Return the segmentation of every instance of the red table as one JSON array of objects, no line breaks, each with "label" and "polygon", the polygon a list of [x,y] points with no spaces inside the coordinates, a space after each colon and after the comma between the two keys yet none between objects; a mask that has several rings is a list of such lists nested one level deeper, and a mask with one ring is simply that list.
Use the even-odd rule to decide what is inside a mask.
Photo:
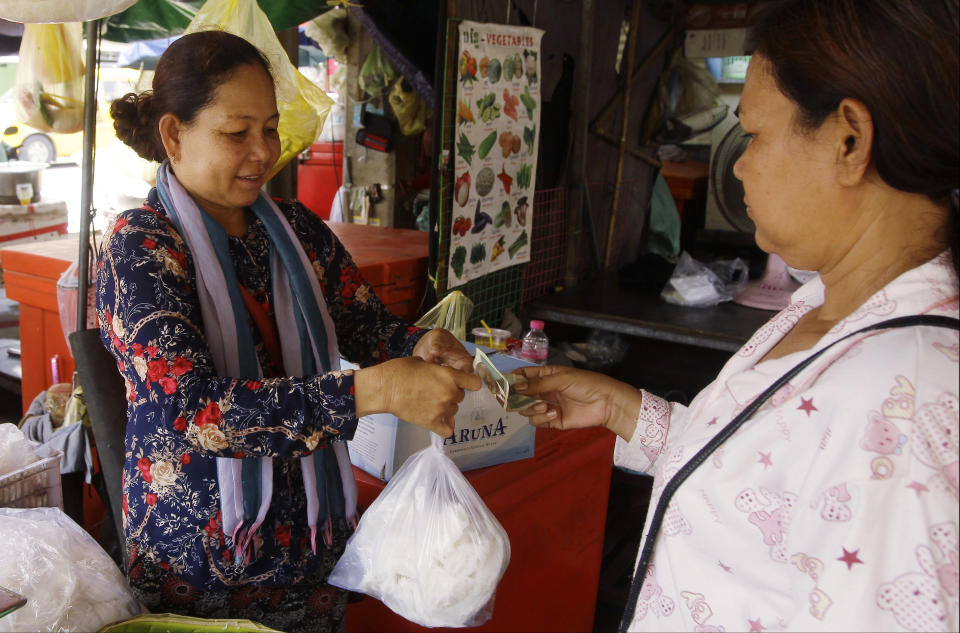
[{"label": "red table", "polygon": [[[535,455],[531,458],[467,472],[467,478],[508,533],[511,545],[511,560],[497,591],[493,617],[483,627],[454,630],[466,631],[591,631],[593,625],[603,546],[604,530],[612,466],[614,434],[602,429],[587,429],[564,432],[541,429],[537,431]],[[345,629],[349,633],[368,631],[439,631],[418,626],[395,614],[377,600],[367,597],[361,602],[349,604]],[[361,505],[367,507],[386,484],[355,468]]]}]

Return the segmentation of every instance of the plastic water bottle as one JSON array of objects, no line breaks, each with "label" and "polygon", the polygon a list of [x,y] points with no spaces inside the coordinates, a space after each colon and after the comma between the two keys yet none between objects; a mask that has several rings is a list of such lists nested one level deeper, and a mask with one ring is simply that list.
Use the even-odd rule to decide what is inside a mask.
[{"label": "plastic water bottle", "polygon": [[529,323],[531,329],[527,332],[522,341],[521,354],[522,358],[539,365],[545,365],[547,361],[549,348],[549,340],[543,330],[545,324],[540,320],[533,320]]}]

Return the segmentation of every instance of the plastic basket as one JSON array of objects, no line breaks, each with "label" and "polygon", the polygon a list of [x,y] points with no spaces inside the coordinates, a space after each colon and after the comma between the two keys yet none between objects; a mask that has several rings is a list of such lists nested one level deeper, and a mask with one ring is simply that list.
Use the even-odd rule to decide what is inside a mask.
[{"label": "plastic basket", "polygon": [[29,465],[0,477],[0,507],[32,508],[41,507],[58,507],[63,509],[60,464],[62,453],[52,449],[51,455]]}]

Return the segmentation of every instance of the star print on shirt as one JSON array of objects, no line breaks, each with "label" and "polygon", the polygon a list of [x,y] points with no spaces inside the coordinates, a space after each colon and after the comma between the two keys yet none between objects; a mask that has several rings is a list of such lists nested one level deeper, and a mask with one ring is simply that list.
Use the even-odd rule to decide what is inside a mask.
[{"label": "star print on shirt", "polygon": [[709,426],[716,424],[718,419],[719,418],[715,417],[706,423],[708,427]]},{"label": "star print on shirt", "polygon": [[764,465],[765,470],[772,465],[771,452],[758,452],[760,456],[758,462]]},{"label": "star print on shirt", "polygon": [[763,626],[759,618],[755,619],[757,620],[752,620],[748,619],[749,624],[750,622],[750,627],[749,631],[752,633],[759,633],[765,630],[767,627]]},{"label": "star print on shirt", "polygon": [[852,569],[852,566],[857,563],[863,564],[863,561],[858,558],[859,548],[851,552],[845,549],[847,548],[842,548],[843,552],[843,556],[837,558],[837,560],[841,561],[847,564],[848,570]]},{"label": "star print on shirt", "polygon": [[928,487],[922,483],[917,481],[913,481],[905,487],[913,489],[918,497],[922,494],[921,493],[929,491]]},{"label": "star print on shirt", "polygon": [[801,397],[801,404],[797,408],[798,410],[802,410],[806,412],[808,417],[810,417],[812,411],[817,411],[818,409],[814,406],[812,402],[813,398],[808,399]]},{"label": "star print on shirt", "polygon": [[732,568],[721,561],[718,561],[718,564],[725,572],[732,573]]}]

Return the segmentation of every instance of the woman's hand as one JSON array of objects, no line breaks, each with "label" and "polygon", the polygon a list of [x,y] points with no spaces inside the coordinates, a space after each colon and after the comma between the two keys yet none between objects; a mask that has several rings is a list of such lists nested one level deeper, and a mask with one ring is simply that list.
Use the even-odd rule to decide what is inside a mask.
[{"label": "woman's hand", "polygon": [[353,372],[357,418],[374,413],[391,413],[404,420],[427,429],[445,438],[454,432],[454,418],[459,404],[465,397],[464,388],[476,392],[482,385],[479,376],[436,364],[412,356],[392,360]]},{"label": "woman's hand", "polygon": [[517,368],[513,373],[522,375],[526,380],[517,380],[513,387],[516,392],[545,400],[521,412],[534,426],[561,429],[569,429],[596,426],[603,426],[616,433],[628,441],[632,437],[641,403],[641,392],[631,386],[599,373],[558,366]]},{"label": "woman's hand", "polygon": [[417,343],[412,353],[413,356],[418,357],[428,362],[444,365],[466,372],[472,372],[473,357],[467,353],[463,345],[448,331],[437,327],[427,332]]}]

